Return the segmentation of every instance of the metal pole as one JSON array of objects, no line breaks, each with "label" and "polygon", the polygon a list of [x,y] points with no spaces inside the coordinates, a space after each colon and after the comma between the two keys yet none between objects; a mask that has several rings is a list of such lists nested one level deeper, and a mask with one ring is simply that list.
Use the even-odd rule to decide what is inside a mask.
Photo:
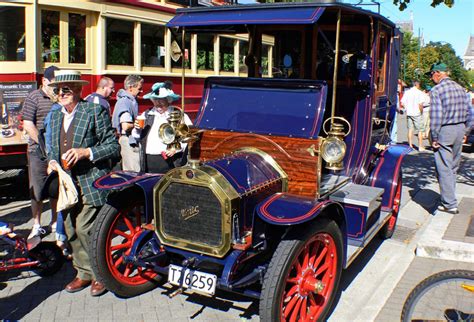
[{"label": "metal pole", "polygon": [[182,39],[181,48],[182,68],[182,77],[181,81],[182,89],[181,101],[182,109],[182,119],[184,118],[185,108],[185,104],[184,100],[185,96],[185,50],[185,27],[183,27],[182,30]]},{"label": "metal pole", "polygon": [[339,44],[340,30],[341,14],[341,10],[339,10],[338,13],[338,17],[336,30],[335,57],[334,67],[333,78],[332,101],[331,112],[331,126],[334,122],[335,110],[336,105],[337,79],[338,70],[339,50]]}]

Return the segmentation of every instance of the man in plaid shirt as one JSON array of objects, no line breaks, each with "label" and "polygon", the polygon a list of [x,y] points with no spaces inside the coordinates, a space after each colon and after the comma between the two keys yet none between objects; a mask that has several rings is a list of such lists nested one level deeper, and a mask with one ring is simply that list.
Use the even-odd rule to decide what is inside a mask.
[{"label": "man in plaid shirt", "polygon": [[464,89],[458,84],[449,78],[447,66],[443,63],[432,64],[430,71],[431,78],[436,85],[430,92],[431,103],[430,114],[432,145],[434,149],[435,163],[440,187],[441,203],[438,207],[438,210],[454,214],[458,214],[458,205],[455,194],[456,176],[461,156],[462,144],[470,130],[473,116],[471,115],[469,98]]}]

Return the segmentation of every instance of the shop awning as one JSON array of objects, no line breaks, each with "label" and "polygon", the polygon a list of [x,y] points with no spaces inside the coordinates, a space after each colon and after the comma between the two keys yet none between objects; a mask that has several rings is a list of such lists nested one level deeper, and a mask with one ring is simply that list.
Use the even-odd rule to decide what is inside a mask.
[{"label": "shop awning", "polygon": [[228,8],[210,8],[206,10],[199,10],[195,11],[191,10],[182,12],[178,12],[176,16],[168,22],[167,27],[188,27],[236,25],[252,25],[299,24],[313,24],[318,20],[324,11],[324,7],[317,6],[309,7],[291,7],[282,5],[277,7],[266,7],[244,6]]}]

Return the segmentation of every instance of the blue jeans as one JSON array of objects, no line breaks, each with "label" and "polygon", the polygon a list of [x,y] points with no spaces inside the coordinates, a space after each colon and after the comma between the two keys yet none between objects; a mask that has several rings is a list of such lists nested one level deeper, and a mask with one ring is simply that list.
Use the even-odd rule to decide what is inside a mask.
[{"label": "blue jeans", "polygon": [[61,212],[59,212],[57,213],[56,230],[56,239],[57,241],[66,242],[67,240],[67,236],[65,232],[64,224],[64,220]]}]

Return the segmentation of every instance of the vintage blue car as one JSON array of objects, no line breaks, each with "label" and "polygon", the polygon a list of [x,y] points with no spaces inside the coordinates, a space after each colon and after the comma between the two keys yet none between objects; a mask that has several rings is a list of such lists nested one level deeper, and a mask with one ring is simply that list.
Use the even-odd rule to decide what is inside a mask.
[{"label": "vintage blue car", "polygon": [[117,296],[129,297],[147,291],[166,281],[177,286],[175,294],[190,289],[211,295],[218,289],[238,293],[260,300],[260,318],[264,321],[298,321],[325,320],[334,306],[342,273],[375,236],[390,238],[395,230],[401,195],[401,161],[410,148],[388,142],[395,107],[401,36],[393,23],[378,14],[334,1],[325,1],[320,3],[250,5],[181,9],[168,24],[179,41],[185,33],[204,33],[249,35],[248,50],[245,56],[247,77],[210,77],[206,79],[201,106],[192,128],[182,125],[179,109],[160,131],[161,138],[171,146],[187,143],[189,152],[186,165],[163,174],[113,172],[95,182],[96,189],[111,190],[108,201],[97,218],[91,238],[91,255],[95,274]]}]

